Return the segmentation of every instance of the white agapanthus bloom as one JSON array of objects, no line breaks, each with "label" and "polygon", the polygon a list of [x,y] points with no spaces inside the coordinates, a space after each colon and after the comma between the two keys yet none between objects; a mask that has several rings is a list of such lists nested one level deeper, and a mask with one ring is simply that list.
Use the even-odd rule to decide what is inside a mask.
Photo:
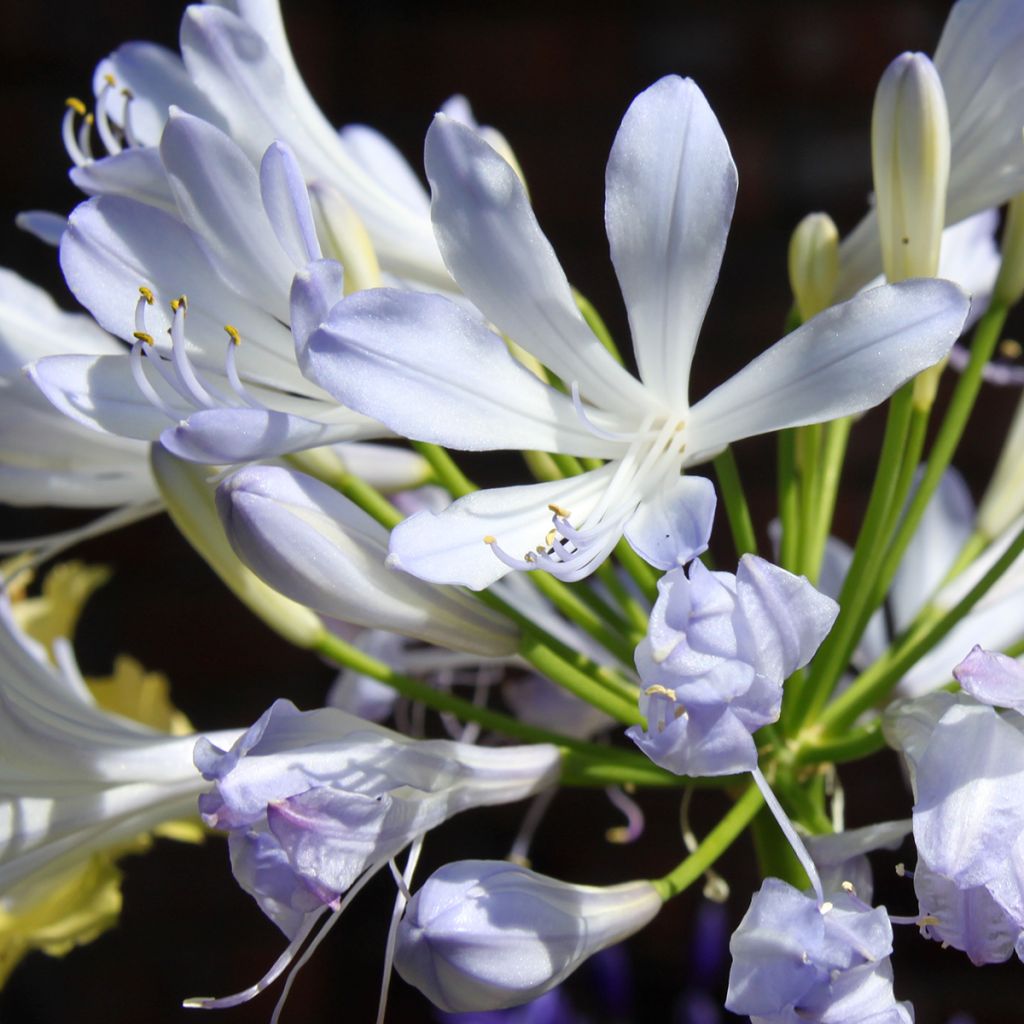
[{"label": "white agapanthus bloom", "polygon": [[468,127],[439,115],[427,135],[425,168],[433,190],[432,214],[439,245],[458,286],[483,315],[571,387],[572,398],[541,381],[511,357],[501,337],[442,297],[385,290],[361,292],[336,305],[299,355],[306,374],[345,403],[407,436],[465,450],[534,449],[607,459],[607,465],[569,480],[473,493],[438,515],[420,512],[394,530],[392,563],[431,581],[485,587],[513,568],[542,568],[566,580],[579,579],[593,571],[623,534],[639,553],[661,569],[685,562],[703,548],[713,508],[708,482],[679,473],[744,437],[859,412],[876,404],[907,380],[946,354],[961,329],[970,304],[955,284],[930,279],[876,288],[811,320],[691,407],[688,392],[689,369],[699,329],[716,283],[734,205],[737,176],[725,137],[703,94],[692,81],[667,76],[638,96],[626,114],[612,149],[606,176],[606,221],[612,257],[628,311],[639,380],[614,360],[587,326],[574,303],[568,281],[532,212],[525,190],[512,167]]},{"label": "white agapanthus bloom", "polygon": [[320,228],[347,230],[347,213],[352,209],[364,226],[385,271],[441,288],[452,287],[430,229],[428,203],[421,184],[397,149],[376,131],[360,124],[336,131],[315,103],[300,75],[289,46],[278,0],[216,0],[187,7],[180,26],[181,55],[149,42],[127,42],[98,65],[94,78],[96,131],[108,155],[95,160],[88,131],[76,122],[86,105],[70,100],[64,127],[65,144],[75,165],[71,178],[87,193],[125,196],[173,210],[174,202],[155,151],[172,105],[223,129],[256,165],[274,140],[283,141],[296,153],[304,180],[313,187]]},{"label": "white agapanthus bloom", "polygon": [[303,377],[296,364],[294,335],[302,338],[304,322],[314,326],[343,291],[342,270],[338,263],[322,259],[308,196],[293,154],[281,143],[269,146],[257,170],[227,134],[195,117],[178,112],[167,121],[157,153],[175,204],[174,212],[121,196],[101,196],[76,208],[61,242],[61,265],[72,291],[103,327],[133,346],[120,354],[54,355],[31,366],[32,379],[56,407],[82,424],[109,434],[162,442],[181,457],[213,464],[239,462],[332,443],[388,434],[380,425],[348,410]]}]

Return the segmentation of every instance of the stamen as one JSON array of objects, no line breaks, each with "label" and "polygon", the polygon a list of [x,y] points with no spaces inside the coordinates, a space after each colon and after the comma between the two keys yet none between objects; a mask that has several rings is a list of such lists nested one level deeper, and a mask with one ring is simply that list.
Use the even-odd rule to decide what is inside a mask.
[{"label": "stamen", "polygon": [[81,100],[75,97],[69,97],[65,102],[65,110],[62,120],[61,130],[62,140],[69,156],[76,166],[82,166],[92,162],[81,144],[81,139],[75,129],[75,116],[85,118],[87,114],[87,108]]},{"label": "stamen", "polygon": [[643,811],[636,802],[632,799],[619,786],[609,786],[605,791],[609,801],[626,817],[626,825],[609,828],[605,834],[607,841],[616,844],[629,844],[639,839],[644,830],[645,821]]},{"label": "stamen", "polygon": [[[422,849],[424,833],[414,839],[411,845],[405,867],[404,876],[398,875],[396,880],[400,883],[394,906],[386,944],[382,983],[376,1024],[383,1024],[386,1008],[397,938],[397,927],[407,902],[412,897],[409,888]],[[393,868],[393,872],[397,875],[397,868]]]},{"label": "stamen", "polygon": [[124,99],[124,103],[122,113],[122,129],[125,140],[129,147],[137,147],[139,143],[131,122],[131,116],[130,112],[134,95],[130,89],[123,87],[120,92]]},{"label": "stamen", "polygon": [[171,304],[174,314],[171,331],[172,345],[171,353],[173,365],[180,381],[196,404],[204,408],[213,408],[218,404],[210,393],[199,380],[187,355],[184,333],[184,323],[187,307],[187,298],[183,294],[179,299],[173,300]]},{"label": "stamen", "polygon": [[241,337],[239,331],[233,326],[228,324],[223,327],[229,338],[225,360],[225,373],[232,389],[241,400],[251,408],[260,409],[268,409],[265,404],[252,397],[243,383],[238,373],[235,351],[241,343]]},{"label": "stamen", "polygon": [[[134,336],[138,339],[132,347],[130,354],[130,368],[134,382],[147,401],[173,420],[179,420],[179,414],[158,393],[153,385],[148,379],[142,364],[142,349],[144,345],[153,345],[153,338],[143,332],[136,332]],[[160,360],[159,356],[146,358],[159,365]]]},{"label": "stamen", "polygon": [[115,129],[109,118],[107,107],[110,96],[117,84],[110,74],[104,76],[104,84],[97,97],[95,112],[95,122],[98,133],[103,144],[109,154],[116,155],[122,151],[122,145],[115,133]]},{"label": "stamen", "polygon": [[518,833],[511,847],[506,859],[523,867],[529,867],[531,863],[529,855],[529,848],[546,812],[558,791],[557,787],[552,786],[538,793],[531,802],[524,817]]}]

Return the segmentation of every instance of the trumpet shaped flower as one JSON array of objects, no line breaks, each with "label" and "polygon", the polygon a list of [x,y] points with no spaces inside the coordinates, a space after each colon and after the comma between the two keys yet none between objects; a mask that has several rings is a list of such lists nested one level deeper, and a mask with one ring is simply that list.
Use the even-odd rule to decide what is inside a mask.
[{"label": "trumpet shaped flower", "polygon": [[427,135],[425,162],[433,192],[432,213],[440,250],[462,291],[489,321],[566,383],[572,397],[549,386],[513,358],[499,335],[443,297],[383,290],[360,292],[336,305],[299,353],[306,374],[349,406],[409,437],[466,450],[537,449],[608,460],[604,466],[565,481],[479,492],[460,499],[443,513],[418,513],[392,532],[392,563],[425,579],[483,588],[513,569],[543,569],[569,581],[591,573],[623,535],[650,562],[664,570],[689,561],[706,543],[713,505],[706,482],[679,474],[743,437],[863,411],[949,352],[970,306],[956,285],[932,279],[876,288],[812,319],[691,407],[687,383],[697,336],[717,279],[736,195],[736,172],[724,134],[703,95],[692,81],[667,76],[639,95],[628,109],[613,145],[606,176],[606,221],[611,253],[629,316],[639,380],[614,360],[585,323],[515,171],[471,129],[440,114]]},{"label": "trumpet shaped flower", "polygon": [[777,878],[766,879],[729,943],[733,961],[725,1007],[737,1014],[749,1014],[754,1024],[786,1024],[794,1020],[831,1024],[911,1024],[914,1014],[908,1003],[895,1002],[889,956],[892,950],[892,928],[884,908],[870,908],[848,891],[837,892],[823,902],[802,893]]},{"label": "trumpet shaped flower", "polygon": [[784,679],[809,661],[833,624],[839,608],[832,599],[819,593],[809,582],[755,556],[744,555],[736,573],[711,572],[695,559],[688,572],[673,569],[658,582],[659,596],[652,611],[648,634],[637,648],[636,663],[644,686],[639,707],[647,722],[646,730],[633,725],[627,733],[651,760],[675,774],[701,776],[750,771],[757,767],[757,750],[751,733],[779,718]]},{"label": "trumpet shaped flower", "polygon": [[334,708],[302,713],[289,702],[280,699],[227,751],[200,740],[195,749],[196,766],[215,787],[199,801],[207,825],[228,831],[233,870],[238,881],[290,938],[301,935],[308,915],[339,904],[340,896],[362,876],[377,871],[418,836],[466,808],[521,800],[556,781],[561,754],[548,744],[490,749],[444,740],[415,741]]}]

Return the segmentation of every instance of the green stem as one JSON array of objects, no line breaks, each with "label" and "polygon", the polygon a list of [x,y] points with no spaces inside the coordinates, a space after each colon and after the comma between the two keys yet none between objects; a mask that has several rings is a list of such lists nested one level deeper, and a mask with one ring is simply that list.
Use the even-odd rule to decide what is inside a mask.
[{"label": "green stem", "polygon": [[955,607],[943,613],[927,608],[919,617],[919,621],[896,647],[872,665],[824,711],[818,723],[824,736],[838,736],[854,722],[858,716],[887,694],[911,666],[959,623],[992,587],[1024,549],[1024,529],[1021,529],[1004,553],[982,578]]},{"label": "green stem", "polygon": [[757,543],[748,504],[732,449],[728,447],[715,458],[713,465],[724,500],[726,511],[738,558],[747,552],[757,554]]},{"label": "green stem", "polygon": [[809,560],[805,568],[806,574],[813,584],[817,582],[826,545],[831,530],[845,454],[852,422],[851,416],[826,423],[824,430],[824,439],[820,480],[820,499],[814,518],[807,528],[813,531]]},{"label": "green stem", "polygon": [[645,561],[636,553],[625,539],[620,539],[614,550],[615,556],[626,572],[632,579],[646,599],[652,603],[658,599],[657,583],[660,575]]},{"label": "green stem", "polygon": [[857,629],[874,585],[874,577],[883,553],[885,540],[883,533],[899,479],[911,417],[913,382],[898,391],[891,402],[881,454],[864,521],[857,540],[853,558],[839,597],[840,613],[836,622],[814,659],[804,692],[802,705],[794,710],[793,727],[797,729],[817,715],[825,704],[847,664],[859,636]]},{"label": "green stem", "polygon": [[777,483],[781,532],[780,553],[779,557],[781,566],[790,571],[794,571],[798,568],[799,532],[801,525],[799,521],[799,495],[796,470],[796,433],[794,429],[786,429],[779,432],[777,442]]},{"label": "green stem", "polygon": [[823,429],[822,424],[812,424],[797,429],[796,447],[797,467],[799,476],[800,528],[798,539],[798,570],[800,574],[808,575],[810,564],[813,560],[813,547],[816,536],[812,525],[818,520],[820,503],[820,457]]},{"label": "green stem", "polygon": [[664,877],[651,882],[665,902],[684,891],[707,871],[753,820],[763,805],[763,797],[755,784],[751,783],[741,797],[703,840],[695,851]]},{"label": "green stem", "polygon": [[[876,607],[884,598],[904,553],[919,525],[924,512],[956,450],[980,390],[983,371],[997,344],[1008,313],[1007,306],[992,305],[980,321],[975,330],[968,364],[959,378],[943,421],[930,452],[921,480],[906,510],[895,536],[888,547],[874,587],[873,603]],[[958,562],[957,571],[964,567]],[[972,559],[969,555],[964,565]]]},{"label": "green stem", "polygon": [[441,446],[425,442],[412,442],[412,446],[425,458],[431,467],[439,483],[447,489],[455,498],[464,496],[478,489],[462,472],[446,450]]},{"label": "green stem", "polygon": [[644,720],[637,706],[637,689],[633,689],[632,698],[621,693],[592,675],[579,669],[532,633],[528,632],[522,636],[518,652],[531,664],[554,682],[611,717],[626,725],[643,724]]},{"label": "green stem", "polygon": [[798,765],[807,765],[823,763],[831,763],[835,764],[859,760],[872,755],[885,747],[885,741],[879,718],[869,725],[832,739],[809,738],[805,740],[801,739],[794,753],[794,763]]},{"label": "green stem", "polygon": [[640,638],[630,635],[623,635],[624,631],[628,633],[629,627],[598,595],[585,586],[581,588],[570,587],[541,570],[530,573],[531,581],[538,591],[550,600],[554,606],[626,666],[633,666],[633,652]]}]

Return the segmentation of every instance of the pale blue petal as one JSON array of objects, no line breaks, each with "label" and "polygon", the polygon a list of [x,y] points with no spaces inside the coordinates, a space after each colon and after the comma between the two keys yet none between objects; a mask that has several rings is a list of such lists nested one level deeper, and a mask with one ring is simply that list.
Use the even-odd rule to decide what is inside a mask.
[{"label": "pale blue petal", "polygon": [[666,570],[688,563],[707,549],[717,501],[714,485],[707,478],[686,475],[660,488],[654,496],[645,498],[625,525],[624,535],[635,551],[656,568]]},{"label": "pale blue petal", "polygon": [[688,463],[710,456],[732,441],[771,431],[828,420],[866,410],[884,400],[902,384],[946,355],[959,335],[970,303],[956,285],[930,278],[875,288],[824,312],[778,342],[693,407],[690,414]]},{"label": "pale blue petal", "polygon": [[976,645],[967,656],[952,672],[964,691],[982,703],[999,707],[1012,708],[1018,711],[1024,710],[1024,667],[1015,659],[997,652],[987,651]]},{"label": "pale blue petal", "polygon": [[74,184],[88,195],[115,195],[124,196],[176,215],[177,206],[157,148],[132,148],[110,156],[71,169],[69,174]]},{"label": "pale blue petal", "polygon": [[610,356],[579,314],[563,271],[550,244],[539,227],[522,184],[514,169],[471,129],[439,114],[427,134],[425,163],[433,194],[432,215],[443,258],[465,294],[493,324],[567,382],[579,382],[583,397],[601,407],[632,416],[651,407],[652,395]]},{"label": "pale blue petal", "polygon": [[475,590],[484,589],[511,571],[491,550],[484,538],[493,536],[504,551],[517,559],[545,544],[552,525],[551,504],[570,510],[574,519],[584,520],[600,499],[614,472],[614,465],[610,465],[563,481],[477,491],[459,499],[441,513],[422,511],[401,523],[392,531],[390,564],[397,568],[432,582],[461,584]]},{"label": "pale blue petal", "polygon": [[201,238],[204,251],[229,286],[285,323],[288,317],[288,289],[297,266],[286,255],[272,229],[263,206],[257,172],[241,149],[225,133],[201,120],[175,111],[166,125],[159,150],[183,221]]},{"label": "pale blue petal", "polygon": [[290,295],[291,327],[295,345],[296,357],[301,363],[305,358],[305,348],[310,336],[326,319],[332,307],[343,298],[344,272],[341,264],[334,260],[322,259],[311,263],[299,270],[293,279]]},{"label": "pale blue petal", "polygon": [[687,408],[690,365],[700,328],[716,284],[735,203],[737,176],[725,136],[705,97],[691,80],[668,75],[638,95],[624,117],[613,145],[607,167],[605,216],[612,258],[627,308],[640,377],[673,409]]},{"label": "pale blue petal", "polygon": [[596,436],[580,419],[569,398],[544,383],[511,356],[502,338],[442,296],[383,289],[358,292],[336,305],[323,325],[311,335],[301,355],[303,372],[344,404],[386,424],[399,435],[465,450],[536,449],[579,455],[613,456],[625,450],[625,444]]},{"label": "pale blue petal", "polygon": [[311,261],[319,260],[322,256],[315,229],[310,201],[298,162],[286,144],[277,141],[267,149],[260,166],[260,192],[264,207],[278,241],[295,266],[300,267]]}]

